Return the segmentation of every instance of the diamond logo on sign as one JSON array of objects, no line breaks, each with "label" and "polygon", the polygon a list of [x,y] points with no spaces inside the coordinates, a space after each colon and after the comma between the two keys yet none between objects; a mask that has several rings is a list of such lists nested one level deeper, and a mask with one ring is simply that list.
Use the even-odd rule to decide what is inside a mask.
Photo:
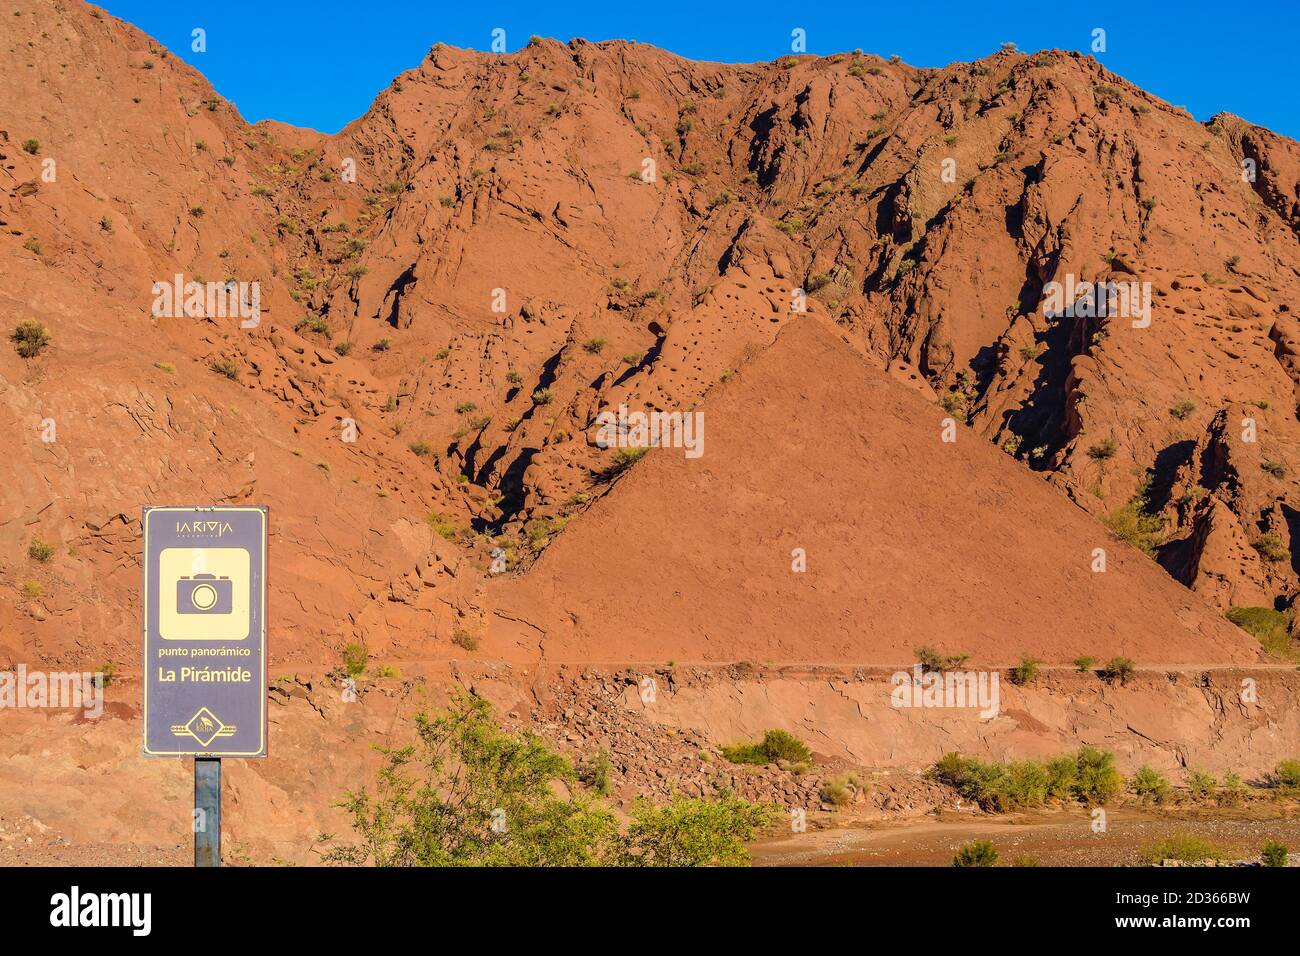
[{"label": "diamond logo on sign", "polygon": [[266,756],[266,575],[268,520],[266,508],[254,506],[219,506],[215,507],[146,507],[144,513],[143,633],[144,639],[144,753],[150,756],[255,757]]}]

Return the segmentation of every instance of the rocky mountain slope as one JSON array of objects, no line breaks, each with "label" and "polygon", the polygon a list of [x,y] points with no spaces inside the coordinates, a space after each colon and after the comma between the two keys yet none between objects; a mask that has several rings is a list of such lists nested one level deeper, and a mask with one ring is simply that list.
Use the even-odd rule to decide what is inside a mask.
[{"label": "rocky mountain slope", "polygon": [[[1300,504],[1295,311],[1300,285],[1300,145],[1229,115],[1204,125],[1077,54],[1002,52],[974,63],[924,70],[858,53],[737,66],[695,63],[637,44],[539,41],[508,57],[435,47],[336,137],[244,120],[198,74],[138,31],[73,0],[21,0],[0,30],[0,316],[45,325],[51,343],[32,357],[0,353],[0,412],[8,479],[0,492],[0,656],[79,667],[137,660],[140,505],[202,501],[267,503],[272,514],[272,663],[329,665],[350,642],[394,661],[464,657],[901,662],[925,642],[1001,664],[1026,651],[1060,663],[1079,653],[1124,653],[1142,663],[1250,663],[1259,645],[1220,617],[1234,605],[1288,609],[1300,590],[1292,532]],[[600,447],[599,413],[619,408],[705,414],[704,455]],[[183,280],[260,284],[260,321],[156,313],[154,283]],[[1119,313],[1061,315],[1043,306],[1051,285],[1111,280],[1150,296],[1149,321]],[[807,549],[808,573],[790,569],[794,547]],[[28,557],[35,540],[55,547],[48,561]]]}]

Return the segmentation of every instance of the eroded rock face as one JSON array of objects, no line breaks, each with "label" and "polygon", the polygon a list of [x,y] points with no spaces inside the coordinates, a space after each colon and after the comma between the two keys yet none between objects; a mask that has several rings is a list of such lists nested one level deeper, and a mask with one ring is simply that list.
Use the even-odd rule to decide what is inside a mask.
[{"label": "eroded rock face", "polygon": [[[642,631],[681,658],[728,660],[759,652],[794,660],[891,661],[923,637],[994,660],[1032,650],[1055,657],[1104,647],[1149,662],[1247,662],[1255,646],[1217,619],[1229,604],[1289,605],[1300,585],[1289,556],[1295,485],[1296,144],[1230,116],[1205,126],[1074,53],[1009,54],[931,71],[854,55],[739,66],[693,63],[638,44],[542,41],[506,57],[436,47],[336,137],[243,119],[197,74],[138,31],[85,6],[62,0],[0,19],[0,42],[25,67],[0,76],[0,314],[45,324],[53,343],[32,359],[0,349],[0,441],[10,467],[0,494],[0,657],[66,666],[136,661],[141,503],[254,501],[271,506],[272,661],[328,664],[352,641],[395,660],[639,653]],[[620,407],[709,415],[705,456],[670,466],[667,448],[629,465],[596,441],[600,413]],[[155,284],[182,279],[260,283],[259,321],[155,311]],[[1046,316],[1044,289],[1066,280],[1150,283],[1149,325],[1118,315]],[[1158,557],[1188,592],[1098,524],[1137,496],[1163,526]],[[791,571],[791,549],[813,539],[807,578]],[[36,536],[58,549],[45,565],[24,556]],[[1110,552],[1105,577],[1089,569],[1096,547]],[[1257,545],[1270,533],[1285,554],[1271,561]],[[959,423],[956,445],[940,443],[943,418]]]}]

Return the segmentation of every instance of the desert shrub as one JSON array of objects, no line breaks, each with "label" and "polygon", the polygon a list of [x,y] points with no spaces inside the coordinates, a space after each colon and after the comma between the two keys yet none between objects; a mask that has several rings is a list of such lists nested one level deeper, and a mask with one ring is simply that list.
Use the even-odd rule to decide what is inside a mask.
[{"label": "desert shrub", "polygon": [[1187,419],[1195,409],[1195,403],[1189,400],[1181,400],[1171,407],[1170,413],[1173,417],[1181,421]]},{"label": "desert shrub", "polygon": [[295,325],[295,330],[300,331],[304,330],[319,334],[329,335],[331,330],[327,319],[323,316],[316,314],[309,314],[300,319]]},{"label": "desert shrub", "polygon": [[1113,753],[1086,746],[1080,749],[1076,755],[1076,775],[1073,791],[1077,799],[1089,805],[1101,805],[1116,797],[1123,787],[1123,778],[1115,767]]},{"label": "desert shrub", "polygon": [[432,445],[426,440],[421,439],[411,442],[408,446],[409,450],[418,457],[425,457],[430,455],[433,450]]},{"label": "desert shrub", "polygon": [[340,805],[349,816],[359,843],[333,846],[325,855],[327,861],[356,865],[399,866],[678,866],[741,865],[749,862],[744,843],[775,818],[775,810],[729,797],[713,800],[680,799],[659,807],[640,800],[631,810],[631,822],[623,833],[613,812],[579,793],[561,797],[551,783],[574,778],[572,767],[532,732],[512,733],[499,727],[484,700],[461,694],[444,713],[416,715],[417,742],[409,747],[384,749],[385,763],[376,777],[373,796],[366,787],[346,793]]},{"label": "desert shrub", "polygon": [[378,340],[372,345],[372,349],[377,352],[385,352],[389,350],[391,344],[391,340],[385,337]]},{"label": "desert shrub", "polygon": [[610,775],[612,764],[606,751],[602,748],[597,751],[594,755],[583,762],[577,769],[577,777],[580,782],[589,789],[603,796],[609,796],[613,790]]},{"label": "desert shrub", "polygon": [[824,781],[820,789],[820,795],[822,799],[836,807],[847,806],[853,799],[857,793],[866,789],[864,784],[856,775],[849,773],[829,778]]},{"label": "desert shrub", "polygon": [[1144,860],[1149,864],[1156,864],[1166,860],[1175,860],[1186,863],[1197,863],[1208,860],[1222,860],[1225,855],[1223,850],[1212,842],[1200,836],[1192,834],[1178,834],[1147,846],[1143,853]]},{"label": "desert shrub", "polygon": [[[1002,813],[1040,805],[1049,797],[1049,788],[1058,777],[1049,772],[1048,767],[1040,761],[1026,760],[1007,763],[986,762],[973,758],[965,758],[954,751],[945,755],[931,770],[931,777],[952,787],[962,796],[973,801],[986,811]],[[1055,772],[1059,775],[1061,768],[1057,767]]]},{"label": "desert shrub", "polygon": [[1095,662],[1095,658],[1087,655],[1081,655],[1072,662],[1080,672],[1086,672],[1092,668]]},{"label": "desert shrub", "polygon": [[1224,775],[1221,787],[1216,795],[1216,801],[1219,805],[1231,807],[1239,805],[1249,792],[1241,777],[1233,771],[1227,771]]},{"label": "desert shrub", "polygon": [[1261,462],[1261,469],[1275,478],[1280,479],[1285,476],[1285,464],[1274,460],[1268,459]]},{"label": "desert shrub", "polygon": [[342,341],[334,345],[334,351],[342,357],[349,355],[353,349],[353,344],[349,341]]},{"label": "desert shrub", "polygon": [[43,324],[34,320],[22,320],[16,326],[10,337],[18,354],[24,359],[33,358],[49,345],[50,339],[49,334]]},{"label": "desert shrub", "polygon": [[1147,514],[1146,509],[1147,503],[1144,495],[1140,494],[1123,506],[1105,517],[1102,522],[1115,536],[1131,544],[1150,556],[1154,555],[1157,547],[1164,541],[1164,521],[1159,515]]},{"label": "desert shrub", "polygon": [[40,141],[34,138],[29,138],[23,142],[22,146],[23,150],[29,154],[34,155],[40,150]]},{"label": "desert shrub", "polygon": [[762,741],[755,743],[742,743],[720,748],[724,758],[733,763],[762,765],[783,762],[793,765],[809,764],[812,759],[811,751],[803,742],[784,730],[775,729],[767,731]]},{"label": "desert shrub", "polygon": [[994,867],[998,860],[998,854],[990,840],[975,840],[961,846],[953,859],[953,866],[958,868],[973,867]]},{"label": "desert shrub", "polygon": [[1117,451],[1117,446],[1113,439],[1107,438],[1088,447],[1087,452],[1089,457],[1098,461],[1104,461],[1114,457]]},{"label": "desert shrub", "polygon": [[1289,791],[1295,791],[1300,790],[1300,759],[1291,758],[1279,762],[1271,775],[1271,782],[1277,787]]},{"label": "desert shrub", "polygon": [[344,668],[347,674],[354,677],[362,674],[365,670],[369,657],[368,651],[364,645],[356,643],[350,643],[344,648],[343,655]]},{"label": "desert shrub", "polygon": [[477,650],[481,642],[479,635],[465,628],[457,628],[453,633],[452,642],[463,649],[471,652]]},{"label": "desert shrub", "polygon": [[550,388],[544,387],[538,389],[533,392],[531,398],[535,405],[547,405],[552,401],[553,395]]},{"label": "desert shrub", "polygon": [[914,649],[914,654],[925,672],[942,672],[958,668],[968,660],[970,654],[943,655],[928,645]]},{"label": "desert shrub", "polygon": [[1233,607],[1225,614],[1228,620],[1259,640],[1266,651],[1277,657],[1287,658],[1295,656],[1295,650],[1290,631],[1294,613],[1292,610],[1280,611],[1266,607]]},{"label": "desert shrub", "polygon": [[598,354],[602,351],[606,344],[606,339],[597,337],[588,340],[583,344],[583,349],[589,353],[594,354]]},{"label": "desert shrub", "polygon": [[53,558],[56,549],[44,541],[39,537],[34,537],[29,544],[27,551],[27,558],[38,563],[47,563]]},{"label": "desert shrub", "polygon": [[1290,552],[1278,534],[1272,532],[1268,532],[1261,535],[1251,544],[1263,559],[1269,562],[1280,562],[1290,557]]},{"label": "desert shrub", "polygon": [[1279,842],[1270,840],[1265,843],[1261,852],[1261,862],[1263,866],[1273,868],[1288,866],[1288,848]]},{"label": "desert shrub", "polygon": [[1190,795],[1195,799],[1200,800],[1210,799],[1214,794],[1217,787],[1217,781],[1213,774],[1194,768],[1188,771],[1187,778],[1187,784]]},{"label": "desert shrub", "polygon": [[1148,766],[1143,766],[1129,779],[1129,789],[1144,802],[1162,803],[1168,798],[1170,791],[1170,786],[1166,778]]},{"label": "desert shrub", "polygon": [[1021,657],[1019,663],[1009,671],[1009,678],[1012,683],[1021,686],[1031,684],[1038,674],[1042,663],[1037,659],[1027,655]]},{"label": "desert shrub", "polygon": [[1103,679],[1112,682],[1118,680],[1122,686],[1126,684],[1128,679],[1135,673],[1135,667],[1132,661],[1126,657],[1120,656],[1114,656],[1101,669],[1100,673]]},{"label": "desert shrub", "polygon": [[615,450],[612,462],[603,473],[605,477],[612,478],[629,468],[643,457],[649,451],[649,447],[624,447]]},{"label": "desert shrub", "polygon": [[238,365],[234,360],[227,358],[213,359],[210,365],[211,370],[216,372],[231,380],[236,380],[238,376]]}]

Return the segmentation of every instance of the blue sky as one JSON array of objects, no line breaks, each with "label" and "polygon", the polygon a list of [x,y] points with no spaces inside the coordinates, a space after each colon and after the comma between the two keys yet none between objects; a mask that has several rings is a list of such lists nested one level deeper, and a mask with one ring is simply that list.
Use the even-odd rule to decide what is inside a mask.
[{"label": "blue sky", "polygon": [[[1111,70],[1203,119],[1223,109],[1293,137],[1300,137],[1300,103],[1294,77],[1300,31],[1300,4],[1293,0],[1263,0],[1245,5],[1225,0],[1159,4],[1133,2],[1061,3],[1056,0],[861,2],[830,5],[753,0],[710,4],[672,0],[612,0],[584,5],[538,0],[519,3],[447,3],[436,0],[317,0],[311,3],[276,0],[103,0],[103,8],[149,33],[197,68],[251,121],[270,118],[331,133],[362,114],[398,72],[418,65],[434,42],[487,51],[494,27],[505,29],[508,51],[524,46],[532,33],[559,39],[630,39],[658,46],[686,57],[727,62],[769,60],[790,52],[792,29],[805,29],[809,53],[826,54],[858,48],[885,56],[896,53],[915,66],[937,66],[987,55],[1009,40],[1028,53],[1048,47],[1090,52],[1095,27],[1106,30],[1106,51],[1095,55]],[[191,52],[191,30],[199,26],[207,31],[207,53]]]}]

